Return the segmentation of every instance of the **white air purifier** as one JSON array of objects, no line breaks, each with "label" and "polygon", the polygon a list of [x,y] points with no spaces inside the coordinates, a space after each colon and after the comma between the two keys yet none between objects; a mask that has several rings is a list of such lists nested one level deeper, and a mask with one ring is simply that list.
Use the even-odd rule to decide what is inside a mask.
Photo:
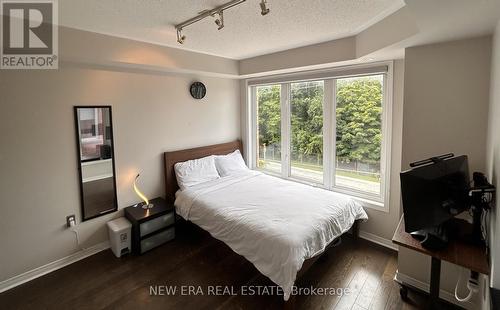
[{"label": "white air purifier", "polygon": [[107,223],[109,234],[110,246],[114,254],[118,258],[131,252],[131,229],[132,225],[125,217],[121,217],[108,222]]}]

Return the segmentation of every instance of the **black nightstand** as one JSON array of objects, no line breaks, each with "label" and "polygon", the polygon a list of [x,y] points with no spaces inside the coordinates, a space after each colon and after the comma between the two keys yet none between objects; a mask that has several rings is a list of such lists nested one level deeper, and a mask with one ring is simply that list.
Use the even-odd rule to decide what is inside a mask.
[{"label": "black nightstand", "polygon": [[175,238],[175,209],[173,205],[169,204],[162,198],[156,198],[149,201],[155,206],[150,209],[142,209],[141,206],[133,207],[133,206],[125,208],[124,212],[126,217],[132,224],[132,252],[135,254],[141,254]]}]

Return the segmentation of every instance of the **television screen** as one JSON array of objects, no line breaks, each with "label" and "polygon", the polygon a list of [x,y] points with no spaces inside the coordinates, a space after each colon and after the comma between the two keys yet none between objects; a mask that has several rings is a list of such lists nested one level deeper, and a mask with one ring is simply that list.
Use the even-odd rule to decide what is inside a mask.
[{"label": "television screen", "polygon": [[453,217],[457,214],[469,208],[468,192],[470,187],[470,183],[467,156],[459,156],[426,165],[413,168],[400,174],[403,208],[404,212],[405,228],[407,232],[413,232],[421,229],[434,227]]}]

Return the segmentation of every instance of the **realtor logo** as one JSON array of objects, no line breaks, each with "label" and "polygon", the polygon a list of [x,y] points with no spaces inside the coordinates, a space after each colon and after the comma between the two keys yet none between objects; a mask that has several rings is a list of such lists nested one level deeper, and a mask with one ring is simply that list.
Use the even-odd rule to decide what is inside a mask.
[{"label": "realtor logo", "polygon": [[1,55],[0,69],[58,69],[58,51],[57,4],[57,0],[0,0],[0,13],[2,18],[1,45]]}]

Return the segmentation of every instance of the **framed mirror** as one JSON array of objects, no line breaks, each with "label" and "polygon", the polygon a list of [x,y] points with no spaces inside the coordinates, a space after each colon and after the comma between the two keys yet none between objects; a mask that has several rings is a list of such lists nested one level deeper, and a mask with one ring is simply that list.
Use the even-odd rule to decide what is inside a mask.
[{"label": "framed mirror", "polygon": [[111,106],[74,106],[74,113],[76,129],[77,151],[81,200],[82,222],[117,210],[117,205],[115,171],[112,117]]}]

